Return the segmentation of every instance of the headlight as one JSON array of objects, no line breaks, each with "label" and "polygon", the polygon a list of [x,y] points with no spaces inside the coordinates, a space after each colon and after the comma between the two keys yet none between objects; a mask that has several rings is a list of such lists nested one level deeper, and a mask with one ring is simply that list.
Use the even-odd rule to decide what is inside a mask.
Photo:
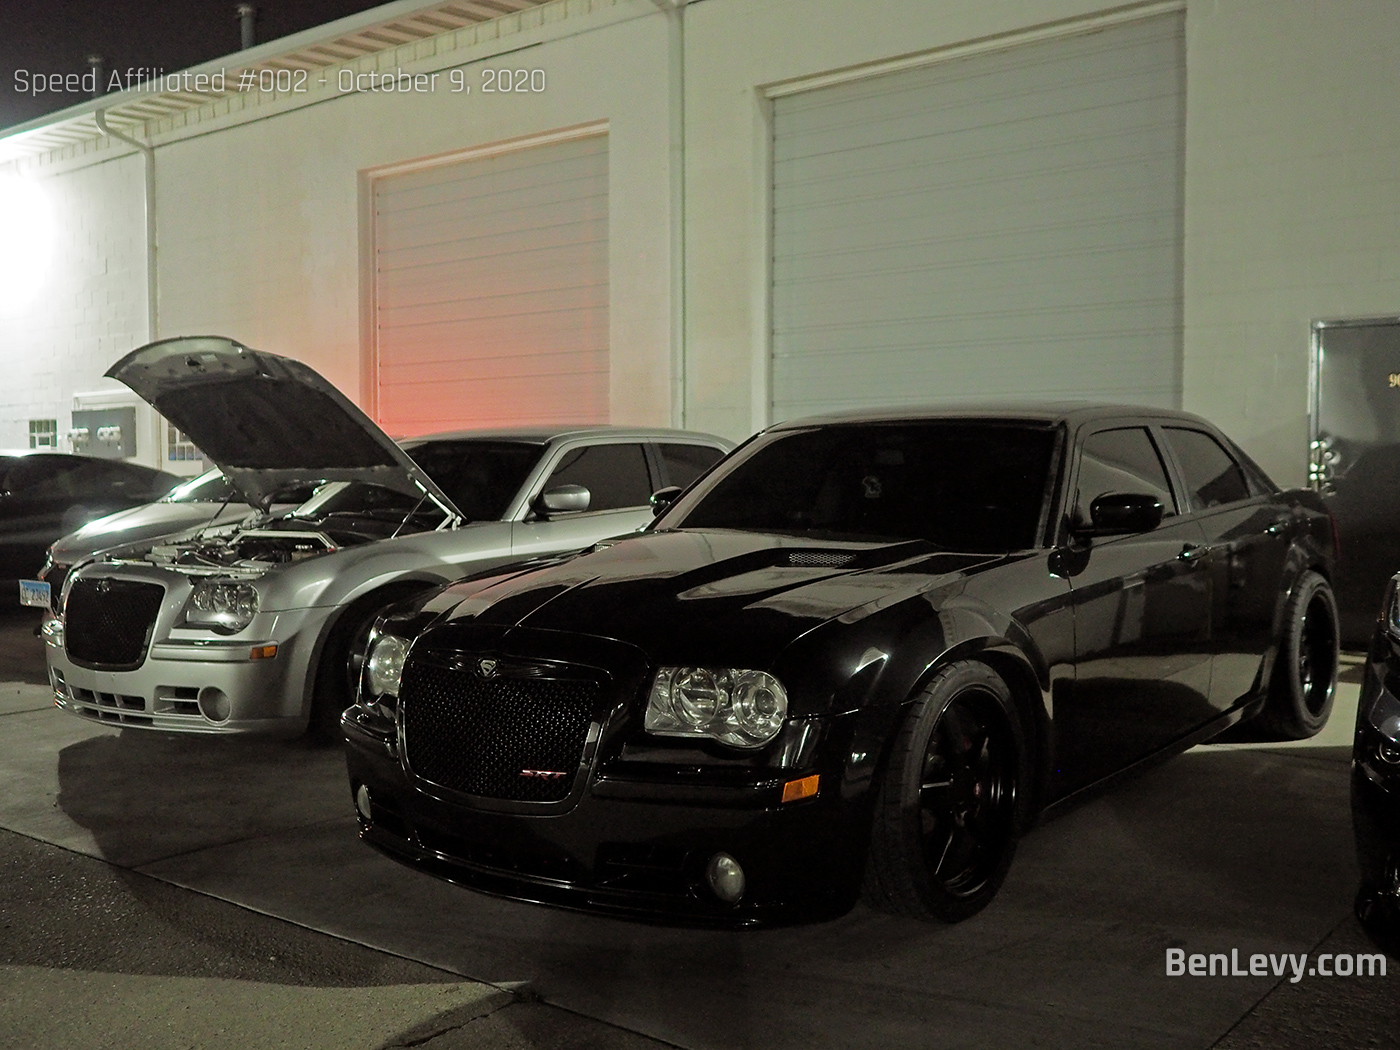
[{"label": "headlight", "polygon": [[1380,737],[1377,747],[1377,754],[1388,766],[1400,765],[1400,700],[1382,688],[1376,696],[1368,713],[1368,720],[1371,726]]},{"label": "headlight", "polygon": [[186,624],[209,627],[223,633],[234,633],[246,628],[258,611],[259,602],[257,590],[251,584],[207,579],[196,586],[186,606],[185,617]]},{"label": "headlight", "polygon": [[761,746],[776,737],[786,717],[788,703],[785,690],[776,678],[762,671],[689,667],[663,667],[658,669],[649,697],[644,723],[647,731],[665,736],[708,737],[732,746],[749,748]]},{"label": "headlight", "polygon": [[403,667],[409,643],[402,638],[389,633],[378,637],[371,646],[366,661],[365,683],[371,696],[398,696]]}]

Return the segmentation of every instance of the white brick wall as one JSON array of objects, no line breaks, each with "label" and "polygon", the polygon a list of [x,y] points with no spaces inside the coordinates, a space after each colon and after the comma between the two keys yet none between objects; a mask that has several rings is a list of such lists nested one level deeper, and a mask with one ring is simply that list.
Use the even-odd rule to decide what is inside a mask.
[{"label": "white brick wall", "polygon": [[[49,201],[54,221],[55,244],[51,264],[35,297],[19,311],[0,318],[0,347],[4,378],[0,385],[0,447],[27,447],[29,419],[56,418],[61,436],[70,430],[73,394],[121,386],[100,376],[113,362],[146,339],[146,263],[143,176],[140,156],[125,156],[35,181]],[[155,465],[158,453],[151,445],[148,425],[138,437],[138,459]]]}]

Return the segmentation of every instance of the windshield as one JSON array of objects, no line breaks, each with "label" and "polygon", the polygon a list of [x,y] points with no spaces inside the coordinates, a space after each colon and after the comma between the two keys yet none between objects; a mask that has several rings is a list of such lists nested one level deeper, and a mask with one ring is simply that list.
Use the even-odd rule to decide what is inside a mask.
[{"label": "windshield", "polygon": [[544,445],[518,441],[461,439],[440,439],[405,445],[405,450],[463,514],[467,521],[494,520],[502,518],[512,499],[518,492],[543,453]]},{"label": "windshield", "polygon": [[1056,431],[1043,425],[970,421],[840,424],[776,433],[761,439],[727,469],[722,468],[698,494],[661,519],[660,528],[717,528],[885,539],[922,539],[952,551],[999,552],[1035,547],[1055,444]]},{"label": "windshield", "polygon": [[192,502],[221,502],[234,496],[234,490],[228,479],[219,470],[215,469],[204,473],[175,487],[164,498],[165,502],[187,503]]}]

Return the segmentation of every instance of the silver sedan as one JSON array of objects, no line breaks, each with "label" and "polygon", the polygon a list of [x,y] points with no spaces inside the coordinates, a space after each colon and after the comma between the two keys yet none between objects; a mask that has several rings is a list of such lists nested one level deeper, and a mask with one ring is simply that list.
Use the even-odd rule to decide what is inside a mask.
[{"label": "silver sedan", "polygon": [[[658,490],[690,484],[730,448],[723,438],[681,431],[603,426],[539,428],[439,434],[395,444],[330,384],[305,365],[220,339],[178,339],[136,350],[107,373],[128,383],[203,448],[260,513],[238,524],[205,526],[178,538],[146,541],[102,553],[69,572],[43,630],[55,702],[76,715],[114,725],[189,732],[298,734],[308,729],[329,733],[350,701],[364,639],[379,611],[396,601],[466,575],[523,559],[575,550],[646,525],[654,516],[649,497]],[[315,497],[289,513],[272,513],[273,502],[288,485],[321,482]],[[305,410],[288,419],[292,402]]]}]

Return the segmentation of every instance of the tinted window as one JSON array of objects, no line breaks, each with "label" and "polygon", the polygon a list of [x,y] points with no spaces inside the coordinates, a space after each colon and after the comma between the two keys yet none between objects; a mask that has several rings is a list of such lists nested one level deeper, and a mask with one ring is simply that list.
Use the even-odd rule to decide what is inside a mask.
[{"label": "tinted window", "polygon": [[1245,499],[1251,495],[1249,485],[1242,469],[1211,435],[1198,431],[1179,428],[1165,428],[1165,432],[1183,472],[1187,488],[1196,507],[1210,507]]},{"label": "tinted window", "polygon": [[652,491],[643,445],[638,444],[602,444],[575,449],[566,453],[545,484],[545,491],[566,484],[579,484],[589,489],[591,496],[588,510],[593,511],[643,506],[647,504]]},{"label": "tinted window", "polygon": [[946,549],[968,551],[1006,551],[1035,547],[1054,446],[1054,430],[1003,423],[932,423],[846,424],[771,435],[713,477],[699,501],[678,519],[666,518],[666,527],[721,528],[897,539],[925,539]]},{"label": "tinted window", "polygon": [[6,477],[6,487],[11,493],[37,499],[68,497],[72,495],[71,475],[81,463],[75,459],[50,456],[21,457]]},{"label": "tinted window", "polygon": [[1075,513],[1077,522],[1088,525],[1091,521],[1090,509],[1094,499],[1108,493],[1133,493],[1154,495],[1162,504],[1165,516],[1175,514],[1175,507],[1164,465],[1146,429],[1135,427],[1102,431],[1091,435],[1085,442],[1082,451]]},{"label": "tinted window", "polygon": [[721,450],[708,446],[676,444],[658,444],[667,475],[666,484],[686,487],[724,455]]},{"label": "tinted window", "polygon": [[99,459],[62,455],[23,457],[10,471],[6,479],[6,486],[12,493],[34,500],[85,501],[119,500],[130,503],[159,499],[178,481],[176,477],[136,466]]},{"label": "tinted window", "polygon": [[413,459],[443,491],[468,520],[492,520],[501,518],[542,454],[542,446],[523,442],[470,440],[437,440],[404,446]]}]

